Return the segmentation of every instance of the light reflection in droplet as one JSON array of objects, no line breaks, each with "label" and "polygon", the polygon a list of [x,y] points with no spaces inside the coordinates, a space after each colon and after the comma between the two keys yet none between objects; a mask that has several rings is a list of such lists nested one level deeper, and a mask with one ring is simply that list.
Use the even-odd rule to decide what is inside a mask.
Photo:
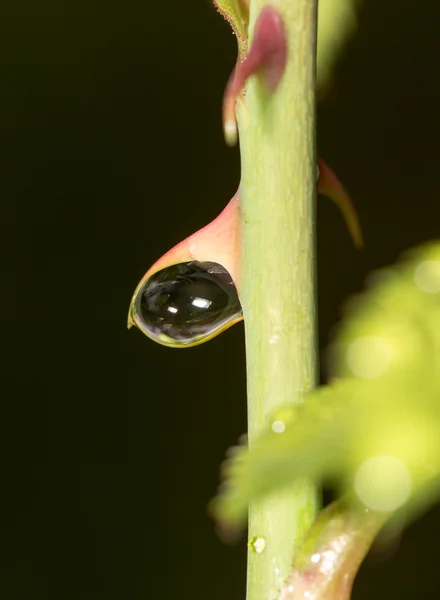
[{"label": "light reflection in droplet", "polygon": [[316,564],[317,563],[320,561],[320,554],[318,553],[314,553],[311,558],[311,562]]},{"label": "light reflection in droplet", "polygon": [[197,297],[192,300],[192,305],[199,308],[208,308],[212,303],[212,301],[202,298]]}]

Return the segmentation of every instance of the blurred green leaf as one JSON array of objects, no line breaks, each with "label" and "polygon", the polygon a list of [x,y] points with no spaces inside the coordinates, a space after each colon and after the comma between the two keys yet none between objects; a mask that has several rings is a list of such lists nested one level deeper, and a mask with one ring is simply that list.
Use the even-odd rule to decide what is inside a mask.
[{"label": "blurred green leaf", "polygon": [[346,43],[356,30],[358,24],[357,19],[359,0],[319,0],[318,34],[317,82],[318,89],[325,89],[329,82],[335,65]]},{"label": "blurred green leaf", "polygon": [[224,484],[219,496],[213,503],[214,515],[232,527],[246,517],[249,502],[290,485],[300,477],[336,482],[341,491],[374,510],[388,512],[404,507],[408,514],[436,497],[440,478],[440,243],[428,245],[410,254],[403,264],[376,273],[369,281],[369,289],[348,304],[346,317],[337,334],[331,353],[332,370],[340,379],[309,394],[302,405],[278,411],[249,452],[245,446],[234,449],[224,467]]}]

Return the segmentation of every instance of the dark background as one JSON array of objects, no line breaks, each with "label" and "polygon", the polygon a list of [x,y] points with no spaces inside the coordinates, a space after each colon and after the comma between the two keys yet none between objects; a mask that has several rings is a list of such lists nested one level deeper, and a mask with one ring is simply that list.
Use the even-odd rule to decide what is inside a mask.
[{"label": "dark background", "polygon": [[[10,599],[138,600],[147,598],[244,599],[245,543],[227,547],[218,540],[205,506],[216,491],[219,467],[226,451],[246,429],[243,325],[237,326],[210,343],[182,352],[154,345],[137,331],[126,331],[126,316],[132,292],[145,271],[163,252],[217,215],[237,188],[240,156],[223,143],[220,116],[222,92],[236,56],[235,38],[208,0],[5,1],[0,10],[0,184],[3,269],[2,454],[1,596]],[[322,350],[346,297],[359,290],[368,271],[394,261],[403,250],[439,235],[440,210],[438,176],[440,161],[440,5],[437,0],[366,0],[359,33],[347,47],[335,74],[333,91],[319,107],[318,149],[345,182],[360,209],[367,245],[362,253],[354,251],[340,216],[328,200],[319,200],[319,313]],[[438,598],[438,546],[440,511],[436,509],[408,529],[394,549],[371,556],[357,581],[354,598]]]}]

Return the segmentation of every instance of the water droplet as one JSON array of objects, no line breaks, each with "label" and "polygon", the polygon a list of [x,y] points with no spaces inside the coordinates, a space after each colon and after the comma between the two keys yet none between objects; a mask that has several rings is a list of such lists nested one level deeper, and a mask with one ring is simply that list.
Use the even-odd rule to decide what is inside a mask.
[{"label": "water droplet", "polygon": [[428,294],[435,294],[440,292],[440,261],[436,260],[427,260],[420,263],[416,268],[414,274],[414,280],[417,286],[424,292]]},{"label": "water droplet", "polygon": [[375,336],[364,336],[358,338],[352,342],[347,351],[347,363],[355,376],[365,379],[373,379],[378,377],[384,373],[388,368],[390,360],[390,353],[388,345],[381,337]]},{"label": "water droplet", "polygon": [[403,461],[393,456],[377,456],[368,459],[361,464],[356,473],[354,486],[357,495],[364,504],[371,509],[386,512],[395,510],[404,504],[408,499],[411,493],[412,483],[410,474],[406,466]]},{"label": "water droplet", "polygon": [[266,546],[266,541],[264,537],[258,536],[254,536],[248,543],[249,548],[253,551],[258,554],[261,554],[264,550]]},{"label": "water droplet", "polygon": [[286,427],[284,422],[280,420],[275,420],[272,424],[272,429],[274,432],[279,434],[284,432]]},{"label": "water droplet", "polygon": [[242,311],[235,286],[231,277],[227,270],[217,263],[192,261],[169,266],[155,273],[140,287],[132,304],[132,317],[134,322],[142,332],[152,339],[162,344],[175,347],[191,346],[208,340],[241,319]]},{"label": "water droplet", "polygon": [[321,557],[319,553],[316,553],[311,556],[311,562],[315,564],[319,563]]}]

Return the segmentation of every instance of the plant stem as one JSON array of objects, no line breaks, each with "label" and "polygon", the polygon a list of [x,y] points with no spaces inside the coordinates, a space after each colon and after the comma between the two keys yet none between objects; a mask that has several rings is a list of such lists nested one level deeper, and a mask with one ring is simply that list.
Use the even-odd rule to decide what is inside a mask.
[{"label": "plant stem", "polygon": [[[315,94],[317,0],[273,0],[272,4],[284,19],[288,44],[288,60],[283,78],[274,95],[269,99],[258,77],[254,77],[248,82],[245,103],[238,107],[242,169],[241,191],[242,205],[242,252],[241,295],[246,327],[246,353],[247,357],[249,444],[266,425],[268,417],[280,406],[301,401],[301,394],[316,384],[317,366],[315,219],[316,201]],[[318,496],[316,489],[308,482],[300,482],[285,491],[251,505],[249,516],[249,538],[264,538],[265,546],[262,553],[249,549],[247,600],[273,600],[277,597],[291,569],[295,550],[304,537],[316,515]],[[253,0],[250,4],[250,32],[266,1]]]},{"label": "plant stem", "polygon": [[322,511],[309,532],[299,552],[295,558],[295,564],[283,590],[279,600],[303,600],[307,597],[317,600],[350,600],[353,583],[360,566],[379,531],[390,515],[384,512],[369,511],[349,500],[338,500]]}]

